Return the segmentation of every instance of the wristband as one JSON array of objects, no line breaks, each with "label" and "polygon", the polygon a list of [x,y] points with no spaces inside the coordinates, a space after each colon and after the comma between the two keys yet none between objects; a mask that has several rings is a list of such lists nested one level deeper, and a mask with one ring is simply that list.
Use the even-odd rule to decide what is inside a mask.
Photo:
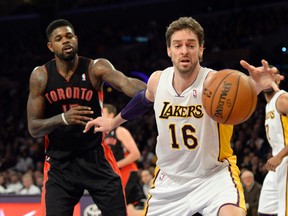
[{"label": "wristband", "polygon": [[65,125],[69,125],[69,124],[66,120],[63,112],[61,115],[63,121]]},{"label": "wristband", "polygon": [[144,114],[149,110],[152,108],[154,103],[148,100],[145,95],[146,89],[144,89],[136,94],[128,103],[123,109],[121,112],[121,117],[126,120],[130,120],[143,115]]}]

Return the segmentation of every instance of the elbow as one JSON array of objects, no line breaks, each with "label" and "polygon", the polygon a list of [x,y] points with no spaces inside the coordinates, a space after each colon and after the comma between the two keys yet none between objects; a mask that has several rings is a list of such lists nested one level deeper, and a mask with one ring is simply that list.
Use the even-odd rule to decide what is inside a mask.
[{"label": "elbow", "polygon": [[137,153],[135,155],[135,161],[140,159],[141,155],[139,151],[137,151]]},{"label": "elbow", "polygon": [[34,138],[39,138],[41,136],[36,135],[38,134],[30,130],[29,131],[30,135]]},{"label": "elbow", "polygon": [[33,127],[28,127],[29,134],[34,138],[39,138],[43,136],[41,134],[37,132],[38,131],[32,128]]}]

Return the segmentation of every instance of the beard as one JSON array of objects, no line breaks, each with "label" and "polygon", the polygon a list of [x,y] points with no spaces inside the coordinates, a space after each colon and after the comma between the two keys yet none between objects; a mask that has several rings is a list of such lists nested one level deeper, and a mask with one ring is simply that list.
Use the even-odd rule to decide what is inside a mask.
[{"label": "beard", "polygon": [[75,49],[73,48],[72,52],[68,54],[64,52],[66,51],[62,50],[63,51],[59,53],[55,52],[55,55],[60,59],[64,61],[72,61],[75,57],[78,52],[78,48],[76,47]]},{"label": "beard", "polygon": [[176,64],[174,64],[174,65],[179,72],[184,75],[184,74],[188,74],[195,70],[195,68],[198,66],[196,65],[198,64],[194,63],[192,64],[188,67],[183,67]]}]

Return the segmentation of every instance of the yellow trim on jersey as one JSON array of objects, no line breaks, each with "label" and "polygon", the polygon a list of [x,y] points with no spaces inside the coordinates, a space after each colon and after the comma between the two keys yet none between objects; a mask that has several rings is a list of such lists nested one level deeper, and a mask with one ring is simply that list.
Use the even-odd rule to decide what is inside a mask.
[{"label": "yellow trim on jersey", "polygon": [[287,146],[288,144],[288,117],[286,116],[281,115],[281,122],[283,131],[283,135],[284,145]]},{"label": "yellow trim on jersey", "polygon": [[[288,144],[288,117],[283,115],[280,115],[283,132],[283,136],[284,144],[285,148]],[[286,184],[286,204],[285,209],[286,207],[285,215],[288,216],[288,210],[287,212],[288,208],[288,184]],[[287,167],[287,171],[288,173],[288,169]]]},{"label": "yellow trim on jersey", "polygon": [[240,177],[240,171],[237,165],[236,164],[236,157],[235,155],[228,158],[227,159],[229,162],[230,166],[229,166],[231,174],[232,180],[233,181],[238,192],[239,199],[238,201],[239,207],[245,210],[246,212],[246,205],[245,200],[243,187],[239,175]]},{"label": "yellow trim on jersey", "polygon": [[240,173],[239,169],[237,165],[237,157],[233,154],[233,150],[231,147],[230,143],[233,132],[233,125],[230,125],[220,124],[218,123],[219,144],[219,156],[218,160],[220,161],[224,161],[226,159],[229,163],[229,167],[231,174],[232,181],[233,181],[238,192],[239,199],[237,204],[238,204],[240,208],[244,209],[246,212],[246,207],[244,195],[244,191],[240,179]]},{"label": "yellow trim on jersey", "polygon": [[219,155],[218,160],[220,161],[224,161],[222,160],[227,159],[233,155],[233,151],[230,144],[231,139],[233,131],[233,125],[229,125],[221,124],[218,123],[218,127],[219,143]]}]

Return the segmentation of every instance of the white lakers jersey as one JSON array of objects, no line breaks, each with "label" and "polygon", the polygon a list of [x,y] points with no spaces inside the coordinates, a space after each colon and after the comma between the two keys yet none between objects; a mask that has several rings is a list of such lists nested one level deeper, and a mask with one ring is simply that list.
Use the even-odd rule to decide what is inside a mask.
[{"label": "white lakers jersey", "polygon": [[276,102],[280,95],[286,92],[283,90],[278,91],[273,97],[266,105],[265,112],[266,110],[265,125],[267,139],[269,143],[272,148],[272,155],[274,156],[282,150],[288,143],[288,117],[282,115],[277,111],[276,106]]},{"label": "white lakers jersey", "polygon": [[194,178],[208,175],[218,169],[228,166],[228,162],[233,168],[238,169],[236,166],[236,159],[230,146],[230,141],[233,130],[233,125],[223,125],[216,122],[207,115],[202,105],[202,91],[204,80],[211,69],[201,67],[198,76],[193,84],[179,95],[176,92],[172,85],[172,81],[174,73],[173,66],[162,71],[158,85],[154,104],[155,116],[157,122],[158,132],[156,152],[158,158],[157,165],[163,172],[172,177]]}]

